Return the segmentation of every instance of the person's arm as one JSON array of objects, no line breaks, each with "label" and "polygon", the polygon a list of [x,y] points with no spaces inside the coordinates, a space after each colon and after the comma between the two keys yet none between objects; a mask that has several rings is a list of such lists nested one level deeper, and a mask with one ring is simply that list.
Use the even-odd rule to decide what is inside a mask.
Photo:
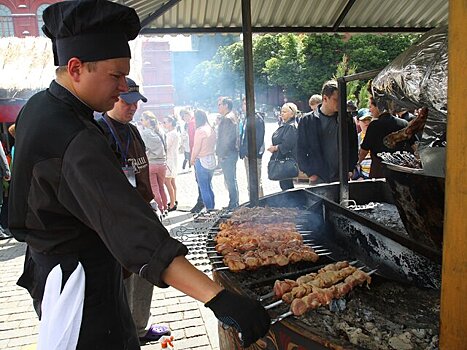
[{"label": "person's arm", "polygon": [[192,297],[195,299],[205,303],[215,297],[223,288],[203,273],[197,269],[183,256],[178,256],[172,260],[171,264],[166,268],[162,274],[162,280],[167,284]]}]

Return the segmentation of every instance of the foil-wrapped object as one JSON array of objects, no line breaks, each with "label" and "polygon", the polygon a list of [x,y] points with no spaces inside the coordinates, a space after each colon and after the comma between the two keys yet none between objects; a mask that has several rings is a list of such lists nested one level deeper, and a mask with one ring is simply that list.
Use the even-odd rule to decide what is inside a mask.
[{"label": "foil-wrapped object", "polygon": [[[448,59],[448,28],[444,26],[432,30],[423,35],[418,42],[394,59],[388,66],[383,69],[373,81],[373,87],[382,92],[392,100],[403,107],[410,109],[417,109],[425,106],[429,109],[428,118],[423,131],[422,138],[419,145],[419,150],[424,169],[436,169],[444,167],[444,151],[436,150],[437,157],[432,157],[430,147],[444,147],[446,143],[447,105]],[[429,170],[436,176],[444,176],[443,171]],[[425,164],[424,157],[435,164]]]}]

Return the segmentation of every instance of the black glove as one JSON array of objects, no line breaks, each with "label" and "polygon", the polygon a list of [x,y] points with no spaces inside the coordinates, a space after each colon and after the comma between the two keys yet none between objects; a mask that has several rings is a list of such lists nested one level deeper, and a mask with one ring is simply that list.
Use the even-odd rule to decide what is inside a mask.
[{"label": "black glove", "polygon": [[262,305],[258,301],[236,294],[224,289],[215,296],[215,297],[204,305],[211,309],[219,320],[226,325],[235,327],[241,335],[241,339],[244,347],[247,347],[266,334],[270,326],[270,317]]}]

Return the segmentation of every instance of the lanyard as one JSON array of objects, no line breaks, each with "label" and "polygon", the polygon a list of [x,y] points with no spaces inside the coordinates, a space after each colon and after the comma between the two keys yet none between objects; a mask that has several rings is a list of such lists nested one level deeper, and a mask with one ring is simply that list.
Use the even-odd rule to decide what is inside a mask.
[{"label": "lanyard", "polygon": [[103,119],[109,128],[110,131],[113,137],[116,142],[117,146],[121,153],[124,161],[124,165],[126,166],[128,165],[127,158],[130,142],[131,141],[130,134],[130,127],[128,126],[126,149],[124,150],[121,142],[120,137],[118,137],[116,130],[115,131],[114,126],[111,121],[108,120],[108,116],[104,114]]}]

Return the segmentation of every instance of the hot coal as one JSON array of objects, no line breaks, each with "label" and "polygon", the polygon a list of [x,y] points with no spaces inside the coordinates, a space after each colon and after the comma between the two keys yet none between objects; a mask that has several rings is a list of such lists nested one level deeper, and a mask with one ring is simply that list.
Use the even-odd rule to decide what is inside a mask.
[{"label": "hot coal", "polygon": [[[345,299],[345,307],[338,310],[332,310],[328,307],[321,307],[316,310],[311,311],[300,317],[292,317],[294,322],[302,322],[315,334],[347,349],[379,349],[383,350],[398,349],[438,349],[439,317],[439,291],[428,290],[386,281],[381,278],[375,277],[369,289],[362,287],[354,289]],[[288,311],[288,305],[282,305],[270,310],[274,317]],[[259,287],[253,292],[264,295],[271,290],[272,286]]]}]

